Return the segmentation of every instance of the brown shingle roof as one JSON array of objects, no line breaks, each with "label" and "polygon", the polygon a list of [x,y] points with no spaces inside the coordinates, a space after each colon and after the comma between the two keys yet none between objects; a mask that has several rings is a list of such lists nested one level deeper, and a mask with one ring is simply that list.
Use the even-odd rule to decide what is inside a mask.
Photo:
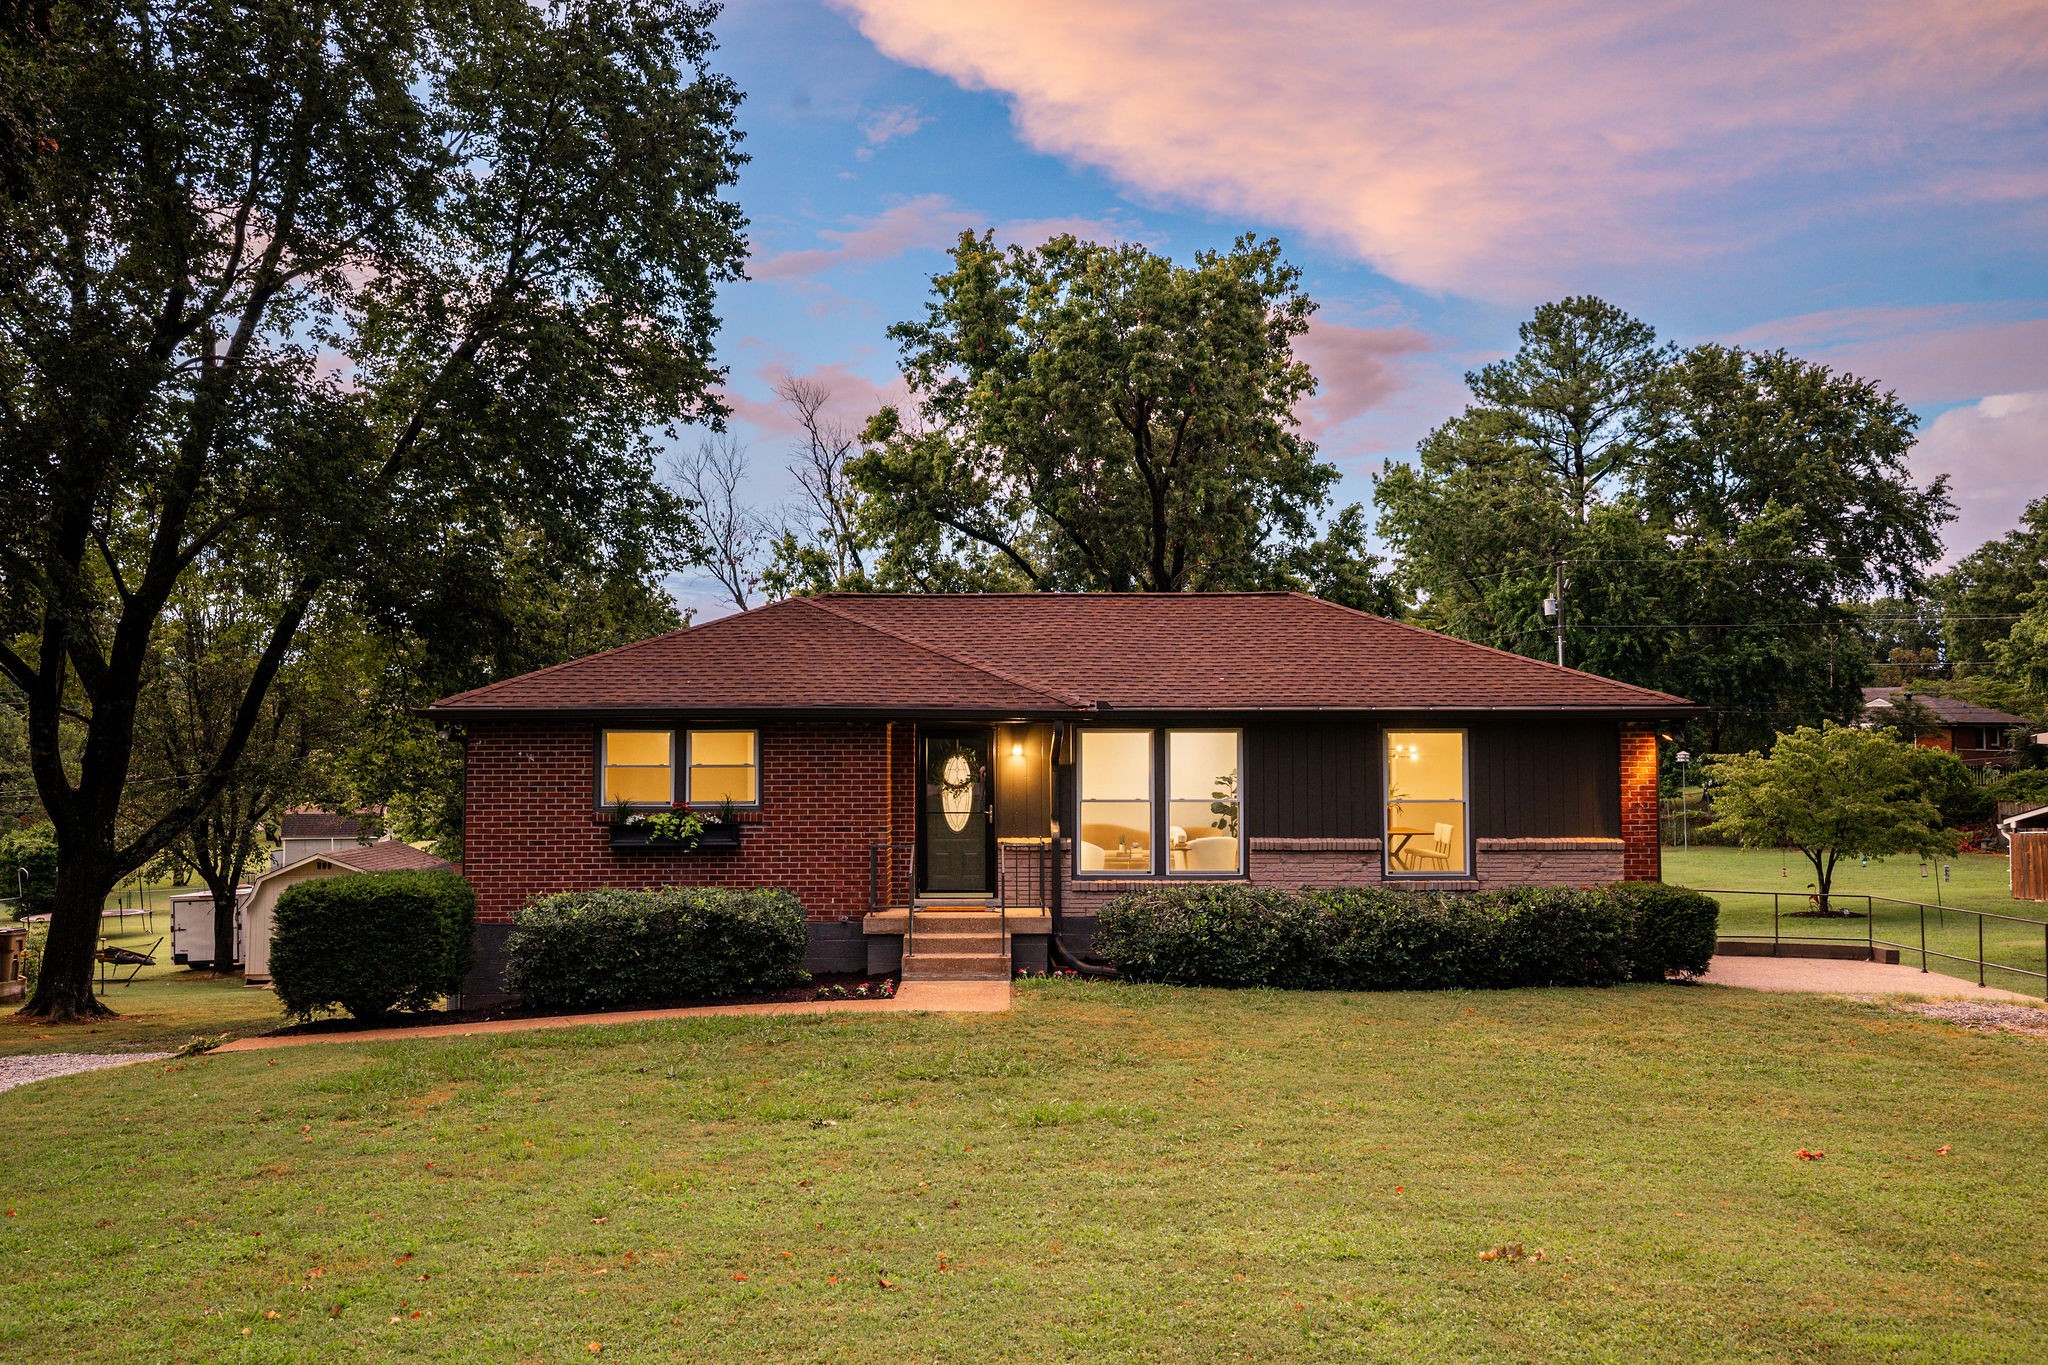
[{"label": "brown shingle roof", "polygon": [[[2025,718],[1960,699],[1911,691],[1911,699],[1942,724],[1957,725],[2010,726],[2029,724]],[[1911,690],[1900,687],[1867,687],[1862,690],[1866,708],[1877,707],[1880,711],[1892,709],[1902,694]]]},{"label": "brown shingle roof", "polygon": [[1691,708],[1681,699],[1379,618],[1298,594],[1036,594],[828,595],[790,600],[447,698],[431,710],[450,717],[568,711],[774,710],[1057,714],[1095,709],[1220,710],[1566,710],[1676,714]]},{"label": "brown shingle roof", "polygon": [[377,872],[419,870],[426,871],[453,870],[449,862],[410,845],[396,841],[334,850],[316,856],[329,862],[338,863],[360,872]]}]

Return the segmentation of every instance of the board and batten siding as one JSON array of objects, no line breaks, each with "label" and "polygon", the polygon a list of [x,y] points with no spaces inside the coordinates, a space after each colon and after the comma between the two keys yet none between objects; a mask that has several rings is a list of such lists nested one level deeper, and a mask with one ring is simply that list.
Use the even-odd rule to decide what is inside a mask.
[{"label": "board and batten siding", "polygon": [[[1393,722],[1397,726],[1468,729],[1472,829],[1478,838],[1620,837],[1619,740],[1615,722],[1537,718],[1524,720],[1463,722],[1445,717]],[[1247,723],[1245,791],[1249,834],[1255,838],[1374,838],[1383,832],[1381,723],[1304,718]]]},{"label": "board and batten siding", "polygon": [[1621,838],[1619,730],[1614,721],[1532,720],[1475,724],[1469,727],[1470,800],[1474,834],[1480,838]]}]

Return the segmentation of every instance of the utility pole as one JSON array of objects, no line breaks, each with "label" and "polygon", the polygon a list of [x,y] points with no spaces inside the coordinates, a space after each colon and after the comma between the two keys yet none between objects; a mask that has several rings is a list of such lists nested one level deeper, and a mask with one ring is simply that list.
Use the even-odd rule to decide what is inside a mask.
[{"label": "utility pole", "polygon": [[1543,602],[1543,615],[1555,618],[1556,661],[1559,666],[1565,666],[1565,650],[1563,604],[1566,581],[1564,575],[1564,562],[1561,558],[1554,564],[1554,595]]}]

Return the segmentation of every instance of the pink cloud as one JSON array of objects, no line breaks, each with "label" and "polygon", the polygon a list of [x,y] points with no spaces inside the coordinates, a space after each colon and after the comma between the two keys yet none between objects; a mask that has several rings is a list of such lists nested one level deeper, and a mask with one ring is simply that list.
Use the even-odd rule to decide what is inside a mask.
[{"label": "pink cloud", "polygon": [[2048,389],[1992,396],[1946,411],[1926,426],[1911,458],[1916,473],[1925,480],[1946,472],[1950,477],[1959,517],[1945,532],[1948,562],[1967,554],[1984,542],[2014,528],[2027,502],[2048,495]]},{"label": "pink cloud", "polygon": [[1304,404],[1303,429],[1314,439],[1324,441],[1332,430],[1386,403],[1406,382],[1397,364],[1399,358],[1431,349],[1433,342],[1420,332],[1408,327],[1370,328],[1342,325],[1317,319],[1296,343],[1296,353],[1311,366],[1319,382],[1318,392]]},{"label": "pink cloud", "polygon": [[2041,114],[2048,77],[2048,9],[2034,0],[1848,0],[1823,6],[1768,0],[1671,0],[1667,4],[1542,0],[1511,7],[1471,0],[1334,4],[1320,0],[1026,0],[834,0],[885,55],[1007,98],[1020,136],[1034,148],[1103,170],[1137,193],[1297,226],[1344,245],[1392,276],[1430,288],[1519,297],[1569,280],[1576,269],[1617,260],[1660,263],[1707,256],[1817,218],[1840,220],[1880,207],[1943,205],[1956,188],[2023,218],[2048,195],[2038,175],[1981,172],[1982,166],[2040,166],[2048,145]]},{"label": "pink cloud", "polygon": [[849,264],[871,263],[917,249],[941,248],[950,244],[961,230],[977,226],[977,216],[959,207],[943,194],[927,194],[892,206],[876,217],[842,229],[823,229],[818,235],[833,243],[831,247],[790,251],[749,261],[749,274],[761,280],[784,280],[810,277]]},{"label": "pink cloud", "polygon": [[2000,393],[2048,389],[2048,317],[2010,317],[2010,310],[1957,305],[1899,308],[1853,308],[1796,316],[1746,328],[1735,338],[1748,346],[1783,347],[1895,390],[1904,401],[1917,405],[1945,404]]}]

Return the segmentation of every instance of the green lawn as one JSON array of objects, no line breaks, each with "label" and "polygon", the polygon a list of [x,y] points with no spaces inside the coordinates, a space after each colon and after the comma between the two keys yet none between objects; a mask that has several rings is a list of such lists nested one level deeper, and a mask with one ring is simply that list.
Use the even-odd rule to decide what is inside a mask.
[{"label": "green lawn", "polygon": [[[1867,866],[1853,861],[1838,866],[1832,890],[1839,899],[1835,908],[1856,911],[1850,919],[1820,919],[1792,916],[1806,908],[1814,877],[1810,865],[1797,853],[1722,847],[1664,848],[1664,880],[1677,884],[1738,891],[1783,892],[1778,932],[1785,936],[1863,941],[1871,936],[1903,945],[1902,961],[1918,966],[1922,912],[1906,906],[1876,902],[1874,922],[1864,917],[1866,906],[1856,895],[1872,895],[1962,908],[2025,919],[2023,924],[1984,920],[1985,983],[2037,996],[2045,993],[2043,980],[2000,969],[1996,963],[2041,973],[2048,928],[2040,924],[2048,905],[2011,899],[2005,857],[1969,854],[1929,865],[1929,876],[1921,878],[1918,858],[1873,859]],[[1931,910],[1925,915],[1929,968],[1975,982],[1978,922],[1974,917]],[[1773,930],[1771,897],[1759,895],[1721,895],[1723,934],[1771,937]],[[1944,864],[1952,869],[1952,880],[1937,885],[1935,871]]]},{"label": "green lawn", "polygon": [[[258,1034],[287,1022],[272,991],[246,988],[238,977],[216,979],[210,971],[192,971],[171,962],[168,910],[159,908],[151,929],[141,919],[105,920],[106,942],[148,953],[159,937],[165,941],[154,949],[158,965],[142,968],[132,985],[110,984],[101,997],[121,1017],[89,1025],[56,1029],[17,1018],[17,1004],[0,1005],[0,1056],[45,1052],[174,1051],[197,1039]],[[41,942],[44,926],[31,926],[31,943]]]},{"label": "green lawn", "polygon": [[[2048,1290],[2037,1234],[2048,1178],[2039,1149],[2048,1042],[1974,1033],[1852,1002],[1696,988],[1374,996],[1204,992],[1058,982],[1027,987],[1012,1015],[736,1019],[216,1056],[42,1083],[0,1096],[0,1149],[11,1154],[0,1231],[0,1357],[11,1361],[591,1360],[758,1360],[1915,1360],[2017,1360],[2037,1355]],[[1547,1262],[1481,1262],[1501,1242],[1545,1249]]]}]

